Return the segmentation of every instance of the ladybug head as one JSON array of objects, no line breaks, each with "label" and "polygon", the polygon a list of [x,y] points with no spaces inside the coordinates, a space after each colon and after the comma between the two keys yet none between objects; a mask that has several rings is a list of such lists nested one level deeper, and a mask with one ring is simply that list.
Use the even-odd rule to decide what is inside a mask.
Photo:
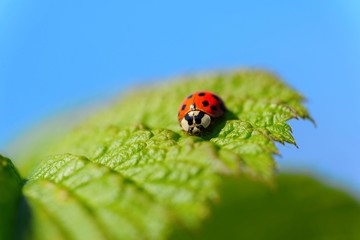
[{"label": "ladybug head", "polygon": [[211,122],[211,117],[207,114],[202,111],[196,110],[194,111],[189,111],[184,117],[181,121],[180,124],[183,130],[191,135],[195,135],[200,133],[201,131],[209,126]]}]

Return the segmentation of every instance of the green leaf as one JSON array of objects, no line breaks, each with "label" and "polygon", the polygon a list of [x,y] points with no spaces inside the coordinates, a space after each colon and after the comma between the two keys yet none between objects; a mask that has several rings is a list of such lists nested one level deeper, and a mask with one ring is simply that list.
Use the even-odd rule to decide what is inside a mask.
[{"label": "green leaf", "polygon": [[22,181],[17,171],[14,166],[10,160],[0,155],[0,239],[12,239],[15,235],[14,229],[17,212],[17,209],[21,195],[21,191]]},{"label": "green leaf", "polygon": [[[162,130],[155,133],[143,130],[126,133],[134,136],[126,139],[120,138],[111,145],[107,154],[95,161],[89,159],[68,154],[49,157],[34,174],[24,189],[31,205],[40,212],[47,213],[49,219],[62,229],[66,229],[70,238],[79,238],[90,225],[95,232],[86,232],[92,236],[102,237],[111,236],[136,239],[146,236],[152,239],[159,239],[167,231],[172,218],[176,217],[188,224],[197,223],[197,217],[208,213],[203,203],[210,196],[215,194],[215,184],[218,179],[213,173],[217,162],[214,149],[210,144],[198,144],[190,139],[178,141],[170,130]],[[38,229],[42,229],[42,221],[38,221]],[[200,154],[192,150],[196,148],[205,154]],[[146,151],[142,148],[146,141]]]},{"label": "green leaf", "polygon": [[191,231],[180,229],[173,234],[171,239],[248,239],[256,240],[271,239],[317,240],[342,239],[353,240],[360,239],[360,203],[344,192],[328,186],[311,177],[300,175],[281,175],[276,178],[278,185],[274,188],[270,188],[264,185],[245,178],[234,179],[230,178],[224,180],[221,189],[221,201],[213,205],[212,217],[206,220],[201,228]]},{"label": "green leaf", "polygon": [[[271,178],[274,166],[272,155],[278,153],[273,141],[295,144],[295,141],[291,134],[291,127],[285,122],[293,118],[311,118],[302,104],[303,97],[282,82],[275,76],[267,72],[249,70],[209,75],[202,75],[179,79],[173,82],[140,88],[123,97],[111,106],[100,112],[80,126],[52,148],[50,153],[69,153],[86,156],[90,159],[101,156],[118,131],[136,127],[152,130],[157,129],[168,129],[178,134],[183,138],[190,137],[183,134],[176,119],[179,106],[182,100],[192,92],[200,90],[207,90],[215,92],[222,97],[229,110],[224,120],[219,122],[211,132],[198,139],[213,142],[217,148],[234,153],[241,159],[241,163],[250,173],[259,178]],[[254,162],[253,158],[263,159]]]},{"label": "green leaf", "polygon": [[[295,144],[290,126],[285,122],[293,118],[310,118],[302,103],[303,98],[270,73],[250,70],[209,75],[194,76],[170,83],[143,88],[129,94],[83,123],[75,130],[68,134],[46,152],[51,155],[38,163],[39,155],[33,154],[32,165],[38,165],[24,188],[24,193],[28,200],[33,216],[33,236],[37,239],[48,239],[53,236],[80,239],[124,238],[129,239],[162,239],[169,235],[175,225],[181,225],[187,228],[196,228],[209,214],[209,204],[219,198],[218,189],[225,176],[236,176],[245,174],[269,184],[273,181],[275,164],[273,155],[278,153],[275,142]],[[218,121],[212,130],[197,137],[184,134],[177,123],[177,110],[184,97],[195,91],[208,90],[219,94],[225,102],[229,110],[224,118]]]}]

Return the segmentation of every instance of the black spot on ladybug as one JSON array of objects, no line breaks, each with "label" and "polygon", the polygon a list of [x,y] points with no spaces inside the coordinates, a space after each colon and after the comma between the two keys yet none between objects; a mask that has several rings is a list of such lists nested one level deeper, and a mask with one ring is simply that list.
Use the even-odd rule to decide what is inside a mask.
[{"label": "black spot on ladybug", "polygon": [[208,106],[209,104],[210,103],[206,100],[205,99],[202,103],[204,107]]},{"label": "black spot on ladybug", "polygon": [[195,115],[195,120],[196,124],[201,124],[201,121],[204,116],[204,112],[200,111],[198,115],[196,117]]},{"label": "black spot on ladybug", "polygon": [[185,118],[185,119],[188,123],[189,126],[193,124],[193,119],[194,118],[190,117],[187,113],[184,118]]},{"label": "black spot on ladybug", "polygon": [[188,96],[187,99],[188,99],[192,98],[193,94],[192,94]]},{"label": "black spot on ladybug", "polygon": [[183,104],[181,108],[181,110],[185,110],[186,106],[186,104]]},{"label": "black spot on ladybug", "polygon": [[220,98],[216,95],[212,94],[212,97],[219,101],[220,101]]},{"label": "black spot on ladybug", "polygon": [[205,96],[205,93],[203,92],[201,92],[197,95],[200,96]]},{"label": "black spot on ladybug", "polygon": [[220,106],[221,110],[226,111],[226,107],[225,107],[224,103],[221,103]]},{"label": "black spot on ladybug", "polygon": [[211,110],[216,111],[217,109],[217,107],[213,105],[209,108],[211,108]]}]

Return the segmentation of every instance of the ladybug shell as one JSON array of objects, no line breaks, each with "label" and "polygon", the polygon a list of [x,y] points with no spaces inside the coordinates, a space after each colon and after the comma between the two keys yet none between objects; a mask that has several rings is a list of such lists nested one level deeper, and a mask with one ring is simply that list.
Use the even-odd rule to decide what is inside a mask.
[{"label": "ladybug shell", "polygon": [[220,97],[213,93],[208,91],[200,91],[189,95],[189,96],[184,99],[179,108],[178,117],[179,123],[187,113],[192,110],[190,107],[192,104],[194,108],[194,110],[204,111],[203,112],[215,118],[222,116],[225,113],[226,109],[224,103]]}]

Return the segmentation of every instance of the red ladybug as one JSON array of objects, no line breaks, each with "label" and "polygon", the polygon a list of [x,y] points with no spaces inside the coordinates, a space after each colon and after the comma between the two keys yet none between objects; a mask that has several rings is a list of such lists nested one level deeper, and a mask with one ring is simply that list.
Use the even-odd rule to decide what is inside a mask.
[{"label": "red ladybug", "polygon": [[218,118],[224,115],[226,108],[223,102],[220,97],[213,93],[208,91],[200,91],[192,94],[185,98],[180,106],[178,114],[178,120],[182,129],[190,135],[194,135],[198,134],[205,129],[209,127],[211,122],[213,118]]}]

